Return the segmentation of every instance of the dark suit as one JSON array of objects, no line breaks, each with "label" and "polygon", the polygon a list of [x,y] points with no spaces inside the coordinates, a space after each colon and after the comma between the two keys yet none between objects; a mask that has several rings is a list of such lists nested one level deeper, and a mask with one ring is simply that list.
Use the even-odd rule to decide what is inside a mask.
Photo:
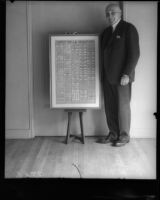
[{"label": "dark suit", "polygon": [[[118,133],[125,130],[129,135],[130,125],[130,115],[131,115],[130,111],[131,89],[131,84],[134,80],[135,76],[135,68],[140,54],[139,47],[139,38],[138,33],[135,27],[131,24],[122,20],[121,20],[116,27],[116,28],[112,34],[112,26],[108,27],[103,31],[101,39],[102,71],[102,80],[104,92],[104,97],[105,109],[107,120],[108,126],[110,130]],[[120,83],[121,78],[124,74],[128,75],[130,80],[129,84],[125,86],[121,86]]]}]

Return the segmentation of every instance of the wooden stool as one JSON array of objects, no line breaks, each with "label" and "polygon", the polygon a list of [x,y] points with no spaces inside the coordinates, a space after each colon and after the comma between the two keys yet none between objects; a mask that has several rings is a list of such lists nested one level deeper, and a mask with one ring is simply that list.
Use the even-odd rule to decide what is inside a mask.
[{"label": "wooden stool", "polygon": [[81,131],[81,138],[76,137],[79,139],[80,139],[83,144],[85,144],[85,141],[83,129],[83,112],[87,112],[86,111],[85,109],[66,109],[65,112],[68,112],[68,119],[67,132],[66,139],[65,143],[68,144],[69,137],[72,135],[70,135],[70,131],[71,117],[73,112],[79,112],[80,125]]}]

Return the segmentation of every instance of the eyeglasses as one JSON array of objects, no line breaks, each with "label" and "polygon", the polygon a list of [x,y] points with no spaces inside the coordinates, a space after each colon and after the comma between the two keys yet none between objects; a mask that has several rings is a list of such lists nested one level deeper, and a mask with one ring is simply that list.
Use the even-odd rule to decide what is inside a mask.
[{"label": "eyeglasses", "polygon": [[113,16],[117,14],[115,13],[122,13],[120,12],[116,12],[110,11],[112,12],[106,12],[106,17]]}]

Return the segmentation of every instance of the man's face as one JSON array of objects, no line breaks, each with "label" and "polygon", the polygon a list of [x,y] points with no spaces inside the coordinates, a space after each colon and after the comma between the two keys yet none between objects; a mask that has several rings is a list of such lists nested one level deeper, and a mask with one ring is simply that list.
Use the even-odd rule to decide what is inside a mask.
[{"label": "man's face", "polygon": [[117,6],[111,6],[107,8],[105,12],[106,12],[106,17],[109,22],[110,25],[112,25],[116,23],[121,17],[121,11],[119,7]]}]

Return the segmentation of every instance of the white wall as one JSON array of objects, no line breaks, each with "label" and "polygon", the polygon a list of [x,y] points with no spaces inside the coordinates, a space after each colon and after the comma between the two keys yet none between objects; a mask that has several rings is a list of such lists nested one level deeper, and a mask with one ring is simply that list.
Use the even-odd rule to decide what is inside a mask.
[{"label": "white wall", "polygon": [[157,94],[157,2],[134,2],[124,2],[124,17],[127,21],[131,22],[136,26],[139,33],[140,43],[140,58],[138,64],[136,68],[136,80],[133,85],[132,98],[132,104],[131,102],[132,110],[132,117],[131,134],[137,137],[147,137],[156,136],[156,122],[155,118],[153,114],[156,110],[157,103],[156,101],[157,97],[156,92]]},{"label": "white wall", "polygon": [[[101,2],[75,2],[71,1],[65,2],[34,1],[29,3],[16,1],[13,3],[7,2],[7,29],[6,56],[7,60],[6,65],[6,129],[7,137],[16,137],[16,133],[17,129],[29,130],[36,135],[43,135],[60,136],[66,134],[67,120],[67,114],[62,110],[51,110],[49,104],[49,47],[48,34],[53,33],[57,33],[72,32],[76,31],[80,33],[99,33],[105,28],[106,24],[104,9],[107,3],[103,1]],[[138,64],[136,72],[136,80],[133,85],[132,106],[132,118],[131,137],[155,137],[156,130],[155,127],[155,120],[152,113],[156,111],[156,26],[156,3],[133,3],[125,2],[126,19],[135,24],[138,30],[140,35],[141,57]],[[107,133],[107,128],[104,111],[103,100],[101,110],[89,110],[84,115],[84,123],[85,135],[102,135]],[[72,132],[79,132],[79,122],[78,115],[73,115]],[[16,39],[12,40],[13,36],[14,34]],[[28,133],[29,138],[32,135]],[[33,80],[33,88],[31,87]],[[21,138],[22,135],[17,136]],[[33,91],[33,100],[32,98]]]},{"label": "white wall", "polygon": [[[106,25],[105,15],[104,10],[105,2],[100,3],[96,2],[32,2],[32,29],[33,39],[32,37],[33,45],[33,59],[34,81],[34,113],[35,135],[55,135],[57,136],[66,135],[67,123],[67,113],[63,110],[50,109],[49,102],[49,39],[49,34],[52,33],[79,32],[80,33],[97,33],[101,32]],[[107,127],[105,119],[104,109],[100,110],[88,110],[84,115],[84,121],[85,135],[99,135],[107,132]],[[73,117],[73,123],[71,124],[71,128],[73,132],[80,132],[79,122],[78,115],[74,114]]]}]

